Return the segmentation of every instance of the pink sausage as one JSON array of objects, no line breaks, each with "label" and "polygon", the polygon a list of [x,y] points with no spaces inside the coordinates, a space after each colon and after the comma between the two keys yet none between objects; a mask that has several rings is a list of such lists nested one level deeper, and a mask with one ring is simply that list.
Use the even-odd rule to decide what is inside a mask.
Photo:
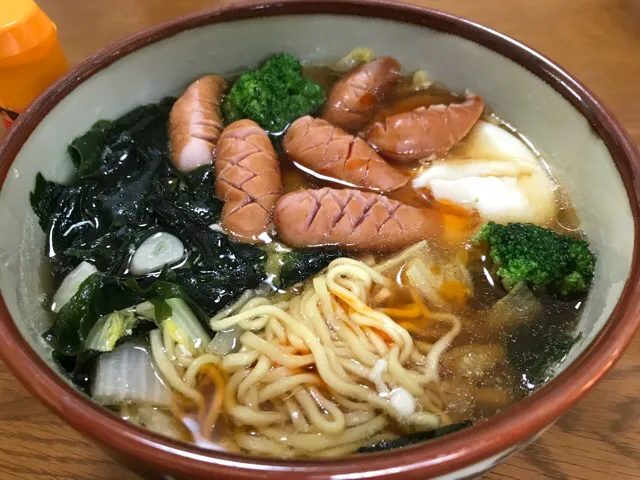
[{"label": "pink sausage", "polygon": [[371,118],[376,108],[391,92],[394,86],[402,78],[400,73],[401,67],[397,60],[389,57],[382,57],[359,66],[349,72],[333,86],[328,96],[327,103],[321,116],[334,125],[354,133],[365,126]]},{"label": "pink sausage", "polygon": [[382,192],[387,192],[395,190],[407,184],[410,178],[408,174],[390,165],[375,152],[365,141],[346,132],[322,119],[315,119],[309,116],[305,116],[298,119],[290,126],[283,140],[283,146],[289,158],[303,166],[308,168],[322,175],[337,179],[354,186]]},{"label": "pink sausage", "polygon": [[279,162],[267,133],[256,123],[250,120],[241,120],[231,124],[224,129],[218,141],[215,164],[216,172],[216,195],[225,202],[221,215],[223,228],[237,240],[252,243],[258,243],[266,240],[262,235],[269,229],[275,204],[282,194],[282,179]]},{"label": "pink sausage", "polygon": [[462,104],[440,105],[434,105],[428,108],[420,107],[412,111],[387,117],[384,121],[375,123],[367,134],[367,141],[377,149],[380,154],[389,159],[404,164],[409,164],[423,158],[441,157],[447,154],[450,149],[457,144],[467,135],[483,113],[484,107],[484,102],[482,98],[476,95],[471,95]]},{"label": "pink sausage", "polygon": [[412,207],[378,194],[351,189],[340,190],[328,188],[316,190],[300,190],[285,195],[277,202],[274,217],[274,223],[279,236],[290,247],[304,247],[328,245],[334,245],[353,250],[368,250],[391,251],[398,250],[424,239],[436,237],[443,231],[443,218],[437,210]]},{"label": "pink sausage", "polygon": [[169,133],[172,158],[172,162],[177,169],[183,172],[189,172],[200,166],[212,163],[215,147],[223,127],[219,109],[222,97],[227,85],[225,80],[219,76],[209,75],[201,78],[190,85],[185,92],[175,103],[170,113],[169,122]]}]

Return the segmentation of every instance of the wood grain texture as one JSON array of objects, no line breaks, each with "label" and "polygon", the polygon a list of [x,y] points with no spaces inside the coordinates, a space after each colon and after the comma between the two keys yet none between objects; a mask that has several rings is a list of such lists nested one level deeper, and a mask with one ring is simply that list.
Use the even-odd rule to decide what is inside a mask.
[{"label": "wood grain texture", "polygon": [[[414,0],[420,4],[457,14],[494,28],[535,48],[561,65],[591,88],[614,112],[636,141],[640,141],[640,3],[636,0],[486,0]],[[486,475],[486,479],[640,479],[640,336],[636,336],[627,353],[607,377],[581,402],[540,439],[524,451]],[[120,467],[49,412],[27,393],[0,363],[0,479],[49,480],[85,479],[98,480],[134,480],[138,478]],[[136,31],[173,17],[225,2],[201,0],[37,0],[57,23],[64,48],[72,64],[76,64],[97,50]]]}]

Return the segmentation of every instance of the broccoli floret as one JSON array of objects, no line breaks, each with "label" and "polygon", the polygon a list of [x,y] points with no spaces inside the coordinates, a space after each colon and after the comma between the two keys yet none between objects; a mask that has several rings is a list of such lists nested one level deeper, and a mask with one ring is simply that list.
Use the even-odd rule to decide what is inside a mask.
[{"label": "broccoli floret", "polygon": [[534,286],[543,286],[550,293],[562,296],[585,294],[594,275],[595,257],[590,250],[587,242],[568,235],[564,235],[532,224],[512,223],[505,225],[489,222],[483,226],[473,240],[473,244],[487,243],[489,247],[489,255],[498,268],[497,273],[508,290],[523,280]]},{"label": "broccoli floret", "polygon": [[298,59],[288,53],[283,53],[272,56],[259,68],[241,75],[223,101],[222,110],[226,122],[228,123],[247,118],[253,120],[270,133],[275,134],[281,132],[293,121],[302,116],[316,111],[325,101],[325,93],[320,85],[302,76],[302,67]]}]

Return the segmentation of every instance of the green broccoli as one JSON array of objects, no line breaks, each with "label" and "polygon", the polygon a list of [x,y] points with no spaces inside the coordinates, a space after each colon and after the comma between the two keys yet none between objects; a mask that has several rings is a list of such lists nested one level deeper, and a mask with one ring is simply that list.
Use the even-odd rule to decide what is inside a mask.
[{"label": "green broccoli", "polygon": [[532,224],[512,223],[503,226],[490,221],[483,226],[473,239],[474,244],[487,243],[489,247],[489,255],[498,268],[497,273],[508,290],[521,281],[525,281],[534,286],[542,286],[547,287],[548,292],[562,296],[585,294],[593,277],[596,259],[587,242],[568,235],[564,235]]},{"label": "green broccoli", "polygon": [[299,117],[316,111],[325,101],[325,92],[320,85],[302,76],[302,67],[298,59],[288,53],[283,53],[272,56],[259,68],[241,75],[235,83],[223,101],[222,111],[227,124],[238,120],[247,118],[253,120],[270,133],[275,134],[282,132],[290,123]]}]

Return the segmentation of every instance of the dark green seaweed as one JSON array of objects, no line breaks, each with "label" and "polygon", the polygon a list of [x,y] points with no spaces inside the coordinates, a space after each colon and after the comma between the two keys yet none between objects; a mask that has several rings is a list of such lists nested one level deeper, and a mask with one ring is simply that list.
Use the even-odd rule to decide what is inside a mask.
[{"label": "dark green seaweed", "polygon": [[142,106],[112,122],[100,121],[86,134],[73,141],[69,151],[77,172],[76,179],[68,186],[47,181],[39,174],[30,199],[33,208],[46,234],[47,242],[45,254],[52,259],[52,265],[58,281],[83,259],[96,262],[100,268],[109,265],[109,271],[117,271],[126,259],[134,240],[153,224],[153,213],[150,207],[153,188],[160,178],[170,175],[179,178],[171,169],[166,128],[167,118],[173,99],[167,99],[159,104]]},{"label": "dark green seaweed", "polygon": [[54,182],[47,181],[41,173],[36,174],[35,188],[30,194],[30,202],[34,212],[38,217],[41,228],[45,231],[57,207],[59,198],[65,187]]},{"label": "dark green seaweed", "polygon": [[303,281],[327,267],[331,261],[344,256],[344,252],[337,248],[310,248],[293,250],[284,254],[282,259],[279,282],[280,288],[287,288],[295,284]]},{"label": "dark green seaweed", "polygon": [[68,248],[63,251],[63,255],[75,262],[87,261],[93,264],[101,271],[106,273],[117,274],[129,256],[132,249],[143,239],[139,237],[146,236],[144,232],[140,232],[135,228],[126,225],[101,235],[98,231],[92,232],[84,237],[77,238]]},{"label": "dark green seaweed", "polygon": [[85,351],[85,341],[91,329],[100,317],[109,313],[129,307],[138,303],[142,298],[131,290],[115,277],[102,274],[98,272],[92,275],[83,282],[78,291],[70,301],[62,307],[56,316],[55,321],[51,328],[44,334],[44,338],[55,351],[62,355],[69,356],[78,355]]},{"label": "dark green seaweed", "polygon": [[[159,104],[141,106],[113,121],[99,121],[85,134],[72,142],[69,152],[77,172],[76,179],[68,186],[48,181],[41,175],[37,175],[35,188],[31,195],[31,204],[47,237],[46,255],[50,258],[57,282],[81,261],[89,261],[101,271],[87,280],[73,299],[57,314],[53,325],[44,337],[61,357],[70,357],[82,354],[87,334],[101,316],[148,299],[156,306],[160,317],[167,314],[162,301],[176,296],[186,300],[206,327],[206,319],[235,298],[245,289],[256,287],[264,278],[265,253],[253,246],[237,244],[221,233],[208,227],[219,221],[222,204],[214,195],[214,176],[211,167],[203,167],[185,175],[174,170],[170,163],[167,132],[167,119],[173,100],[167,99]],[[126,274],[131,252],[150,235],[161,228],[179,237],[187,248],[188,260],[174,270],[164,269],[163,274],[134,279]]]},{"label": "dark green seaweed", "polygon": [[85,344],[89,333],[100,317],[116,311],[132,307],[146,300],[154,304],[157,324],[171,315],[171,309],[165,300],[172,298],[179,298],[186,301],[205,329],[209,329],[208,320],[209,316],[187,292],[182,286],[171,281],[177,279],[176,275],[166,268],[157,279],[141,280],[121,278],[98,272],[92,275],[83,282],[78,291],[58,313],[51,328],[44,334],[44,338],[60,356],[77,356],[87,351]]},{"label": "dark green seaweed", "polygon": [[[45,254],[50,260],[56,286],[64,276],[84,260],[92,263],[99,271],[84,282],[74,297],[58,312],[51,328],[43,335],[71,376],[81,375],[92,354],[84,348],[87,337],[100,317],[148,300],[155,306],[156,323],[172,314],[166,298],[182,298],[187,302],[205,328],[209,330],[208,319],[247,290],[258,286],[267,279],[267,253],[258,247],[233,241],[225,234],[211,227],[219,222],[223,203],[214,196],[214,170],[206,165],[185,175],[171,166],[167,130],[168,116],[174,99],[169,98],[157,104],[143,105],[112,121],[101,120],[69,145],[68,151],[76,171],[75,179],[67,186],[48,181],[39,174],[30,197],[32,207],[47,238]],[[179,264],[142,277],[133,277],[127,269],[132,253],[146,238],[159,231],[166,231],[178,237],[185,246],[185,258]],[[282,259],[280,288],[284,288],[302,281],[325,267],[343,253],[337,249],[309,249],[288,251]],[[133,333],[150,328],[155,322],[139,322]]]},{"label": "dark green seaweed", "polygon": [[473,421],[465,421],[457,424],[447,425],[430,431],[414,433],[392,440],[385,440],[371,446],[365,446],[358,449],[356,453],[373,453],[386,451],[405,447],[443,436],[452,433],[459,431],[472,425]]},{"label": "dark green seaweed", "polygon": [[547,382],[553,373],[554,369],[564,360],[575,343],[581,338],[581,334],[573,335],[566,332],[563,326],[552,325],[542,322],[538,322],[530,325],[524,324],[520,326],[511,334],[505,337],[507,356],[512,366],[516,370],[518,377],[522,379],[521,387],[526,391],[531,391]]}]

